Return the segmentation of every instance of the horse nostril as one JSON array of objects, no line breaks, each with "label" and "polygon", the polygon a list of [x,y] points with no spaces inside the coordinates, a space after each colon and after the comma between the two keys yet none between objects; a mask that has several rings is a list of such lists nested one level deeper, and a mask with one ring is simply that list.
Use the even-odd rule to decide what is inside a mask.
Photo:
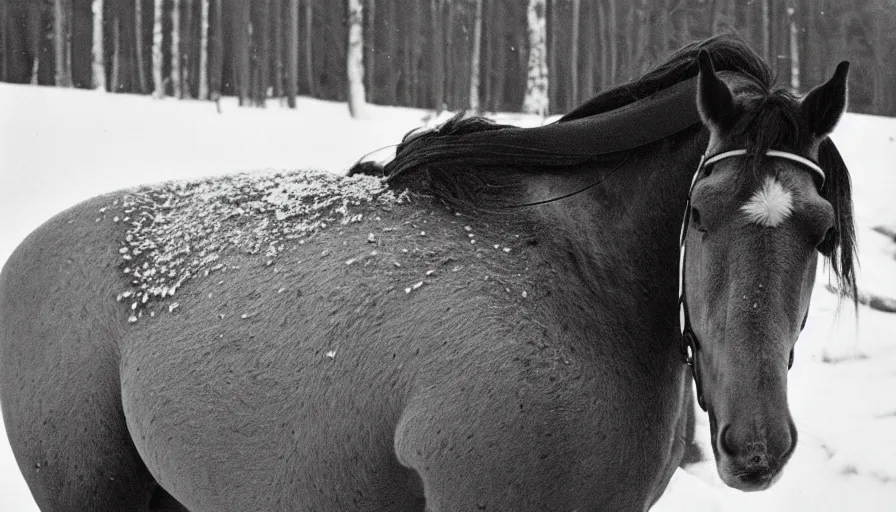
[{"label": "horse nostril", "polygon": [[721,452],[729,456],[735,455],[735,451],[732,447],[732,443],[728,438],[730,431],[729,425],[724,426],[719,434],[719,447]]}]

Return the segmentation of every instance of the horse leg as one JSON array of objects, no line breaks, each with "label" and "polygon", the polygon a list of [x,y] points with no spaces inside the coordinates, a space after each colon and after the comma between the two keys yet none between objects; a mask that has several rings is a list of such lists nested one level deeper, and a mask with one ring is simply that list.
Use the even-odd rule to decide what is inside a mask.
[{"label": "horse leg", "polygon": [[77,207],[54,218],[28,237],[8,261],[0,277],[0,396],[8,437],[20,469],[41,511],[148,511],[155,500],[158,510],[186,510],[162,495],[152,500],[158,486],[141,460],[128,432],[121,402],[118,341],[124,333],[121,305],[113,299],[121,284],[116,271],[116,247],[94,219],[98,204],[85,209]]}]

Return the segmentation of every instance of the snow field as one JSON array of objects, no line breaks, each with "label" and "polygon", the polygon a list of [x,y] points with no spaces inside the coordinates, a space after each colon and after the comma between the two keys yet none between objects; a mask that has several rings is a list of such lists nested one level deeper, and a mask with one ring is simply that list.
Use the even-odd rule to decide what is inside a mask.
[{"label": "snow field", "polygon": [[[232,99],[223,99],[221,115],[211,103],[108,94],[87,91],[0,84],[0,197],[0,264],[29,232],[61,210],[97,194],[144,183],[260,169],[315,168],[343,172],[364,153],[398,142],[404,133],[422,124],[427,112],[415,109],[368,106],[368,120],[351,120],[345,104],[300,98],[297,111],[282,108],[273,100],[267,109],[238,108]],[[823,286],[828,280],[821,266],[807,326],[797,346],[795,366],[790,374],[789,401],[799,432],[799,445],[781,480],[767,492],[745,494],[723,486],[711,459],[677,472],[655,511],[882,511],[896,511],[896,315],[860,308],[858,324],[848,303],[841,304]],[[896,228],[896,174],[891,163],[896,155],[896,119],[848,114],[833,136],[852,172],[861,261],[860,288],[896,298],[896,244],[870,229],[877,224]],[[0,511],[37,511],[0,427]],[[708,421],[701,411],[697,432],[706,456],[711,456]],[[527,125],[541,124],[540,118],[506,114],[499,121]]]}]

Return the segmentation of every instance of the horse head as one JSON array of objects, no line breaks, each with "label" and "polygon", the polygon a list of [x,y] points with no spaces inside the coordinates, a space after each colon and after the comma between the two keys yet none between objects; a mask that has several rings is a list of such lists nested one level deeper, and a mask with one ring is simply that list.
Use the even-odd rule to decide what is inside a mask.
[{"label": "horse head", "polygon": [[833,145],[826,139],[845,110],[848,63],[841,63],[831,79],[801,99],[779,88],[774,90],[744,74],[716,72],[709,54],[703,50],[698,57],[697,106],[710,135],[704,158],[692,182],[682,236],[681,286],[683,350],[693,369],[700,405],[709,413],[712,445],[719,475],[728,486],[747,491],[766,489],[776,481],[797,444],[797,433],[787,402],[787,377],[797,340],[806,321],[819,252],[836,260],[834,252],[846,254],[845,264],[833,266],[839,277],[852,284],[852,224],[848,177],[844,169],[824,169]]}]

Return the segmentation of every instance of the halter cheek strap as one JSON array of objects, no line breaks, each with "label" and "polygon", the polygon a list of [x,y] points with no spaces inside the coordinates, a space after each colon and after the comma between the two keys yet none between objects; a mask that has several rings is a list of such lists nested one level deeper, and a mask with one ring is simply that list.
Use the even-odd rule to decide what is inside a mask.
[{"label": "halter cheek strap", "polygon": [[[686,242],[692,209],[691,200],[692,194],[702,170],[706,167],[724,159],[733,157],[744,156],[748,154],[747,149],[737,149],[716,154],[710,157],[703,155],[692,179],[687,198],[687,202],[680,233],[679,289],[680,329],[681,330],[680,349],[683,360],[691,369],[697,393],[698,404],[706,412],[706,407],[698,362],[699,341],[691,326],[686,296],[685,277],[686,250]],[[786,159],[800,164],[810,170],[820,178],[820,189],[824,186],[826,178],[824,171],[814,162],[806,158],[792,153],[776,150],[768,150],[765,155],[769,157]],[[792,366],[794,355],[791,350],[788,365],[788,369]],[[805,327],[808,311],[801,324],[801,330]]]}]

